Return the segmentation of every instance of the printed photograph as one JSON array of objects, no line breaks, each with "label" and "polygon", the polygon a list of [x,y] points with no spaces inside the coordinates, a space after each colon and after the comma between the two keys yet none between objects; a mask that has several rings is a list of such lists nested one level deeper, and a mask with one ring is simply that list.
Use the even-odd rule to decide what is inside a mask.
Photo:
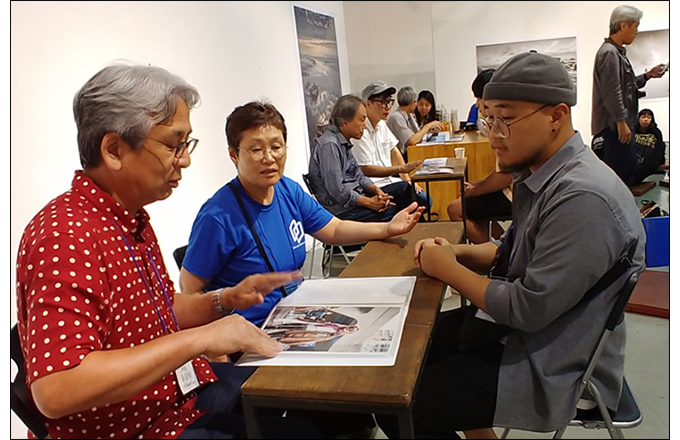
[{"label": "printed photograph", "polygon": [[389,352],[400,325],[397,318],[402,307],[392,306],[352,307],[342,306],[278,306],[273,311],[268,321],[263,325],[262,330],[284,345],[284,350],[289,352],[302,351],[345,353],[384,353]]},{"label": "printed photograph", "polygon": [[[663,30],[645,31],[639,32],[631,45],[626,46],[626,53],[636,75],[639,75],[657,65],[662,63],[669,64],[669,29],[661,29]],[[670,67],[663,77],[657,79],[653,79],[647,82],[646,86],[642,90],[647,94],[641,99],[650,98],[658,98],[669,97],[670,87]]]},{"label": "printed photograph", "polygon": [[547,39],[484,45],[477,46],[476,50],[477,62],[477,72],[479,73],[483,70],[491,68],[496,69],[508,59],[518,54],[532,50],[543,54],[550,55],[560,60],[567,70],[576,88],[577,82],[577,48],[576,37],[567,37],[563,38]]},{"label": "printed photograph", "polygon": [[313,140],[319,136],[330,122],[330,113],[334,104],[342,94],[340,76],[335,24],[333,17],[294,6],[295,22],[296,26],[305,104],[309,138],[309,146],[313,145]]}]

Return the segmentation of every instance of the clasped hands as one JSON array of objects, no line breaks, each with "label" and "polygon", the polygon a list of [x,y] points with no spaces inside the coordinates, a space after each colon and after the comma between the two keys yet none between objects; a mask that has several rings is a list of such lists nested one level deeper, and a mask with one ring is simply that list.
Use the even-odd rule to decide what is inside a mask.
[{"label": "clasped hands", "polygon": [[419,240],[414,247],[414,263],[427,274],[436,278],[441,279],[450,271],[451,263],[457,262],[456,257],[455,250],[449,241],[444,238],[438,237]]}]

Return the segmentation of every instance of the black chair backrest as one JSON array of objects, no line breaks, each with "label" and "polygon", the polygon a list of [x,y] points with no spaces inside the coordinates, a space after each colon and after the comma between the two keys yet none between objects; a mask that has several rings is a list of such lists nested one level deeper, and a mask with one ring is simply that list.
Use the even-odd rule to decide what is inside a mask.
[{"label": "black chair backrest", "polygon": [[613,331],[616,326],[621,323],[624,317],[624,311],[638,280],[638,273],[633,272],[629,277],[621,290],[616,302],[609,316],[605,326],[608,331]]},{"label": "black chair backrest", "polygon": [[181,270],[183,261],[184,258],[188,247],[188,245],[186,245],[176,249],[173,252],[173,256],[179,269]]},{"label": "black chair backrest", "polygon": [[23,353],[20,345],[20,341],[17,324],[10,329],[10,352],[11,358],[17,366],[18,372],[14,379],[10,383],[10,403],[11,409],[37,438],[42,439],[48,436],[42,417],[29,395],[25,382],[26,376]]},{"label": "black chair backrest", "polygon": [[314,195],[314,191],[313,191],[311,183],[309,179],[309,175],[307,174],[303,174],[302,177],[304,182],[307,187],[308,190],[313,197]]}]

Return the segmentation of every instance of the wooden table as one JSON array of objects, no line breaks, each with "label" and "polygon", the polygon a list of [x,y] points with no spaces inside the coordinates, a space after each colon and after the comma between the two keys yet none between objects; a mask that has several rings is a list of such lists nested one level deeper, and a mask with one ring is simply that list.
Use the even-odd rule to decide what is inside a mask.
[{"label": "wooden table", "polygon": [[[496,159],[488,138],[478,135],[476,131],[467,131],[462,142],[448,142],[437,144],[420,144],[408,147],[408,157],[410,161],[439,157],[455,157],[454,148],[465,147],[465,155],[468,160],[468,174],[471,181],[482,180],[495,169]],[[453,181],[432,183],[432,193],[429,194],[433,201],[432,210],[439,213],[441,221],[450,219],[447,210],[448,204],[459,196],[461,187],[459,182]]]},{"label": "wooden table", "polygon": [[340,276],[345,278],[391,276],[416,276],[417,278],[405,323],[395,365],[388,367],[365,367],[361,366],[319,367],[262,366],[242,385],[243,404],[249,438],[262,438],[257,419],[258,409],[263,407],[391,414],[398,415],[401,438],[413,438],[413,427],[411,411],[414,395],[429,343],[431,331],[442,302],[446,286],[443,282],[426,276],[413,262],[413,251],[415,243],[420,239],[437,236],[444,237],[454,244],[462,240],[462,225],[458,223],[420,223],[408,234],[383,241],[369,242]]}]

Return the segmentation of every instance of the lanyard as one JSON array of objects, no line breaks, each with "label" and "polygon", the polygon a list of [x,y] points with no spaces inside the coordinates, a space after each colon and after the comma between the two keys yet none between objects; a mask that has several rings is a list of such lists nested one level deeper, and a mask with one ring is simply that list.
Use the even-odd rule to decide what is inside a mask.
[{"label": "lanyard", "polygon": [[[143,272],[137,262],[131,246],[119,225],[111,219],[112,222],[119,231],[124,241],[134,263],[147,290],[147,292],[153,304],[159,318],[165,334],[169,334],[169,329],[162,316],[152,293],[152,290],[143,273]],[[175,323],[178,329],[180,328],[170,300],[159,273],[148,248],[147,249],[147,255],[151,263],[160,285]]]}]

